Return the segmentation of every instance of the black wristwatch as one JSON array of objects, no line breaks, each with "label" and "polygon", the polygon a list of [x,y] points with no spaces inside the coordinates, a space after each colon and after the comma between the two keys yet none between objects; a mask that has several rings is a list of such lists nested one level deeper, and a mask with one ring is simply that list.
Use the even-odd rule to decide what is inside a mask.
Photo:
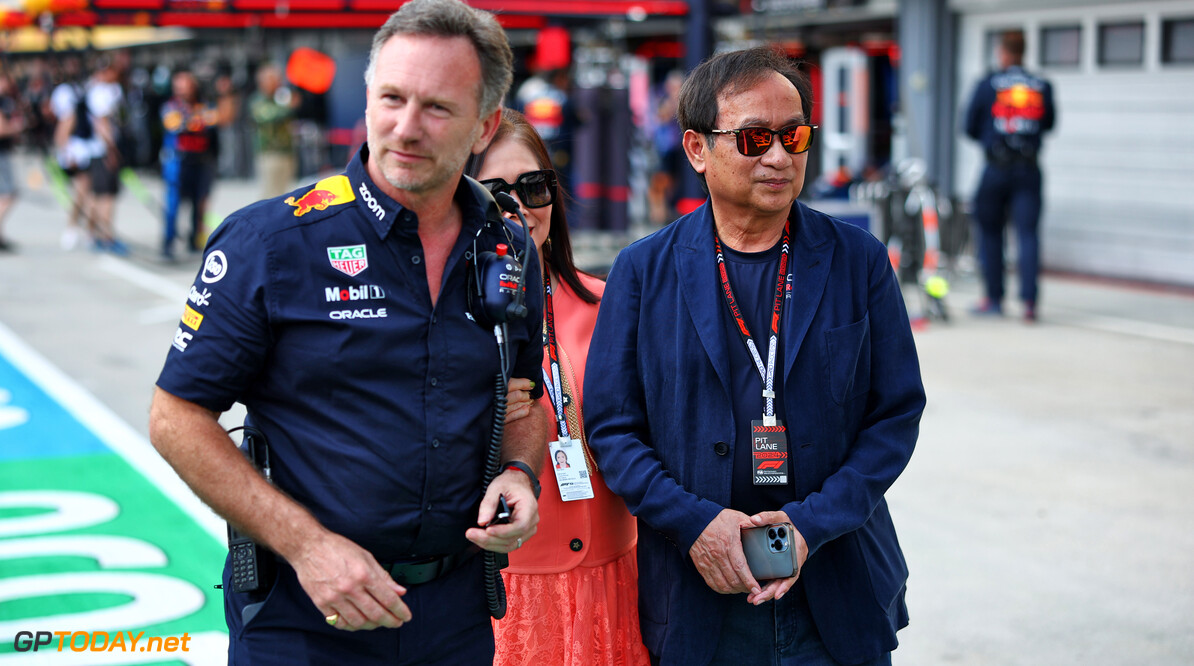
[{"label": "black wristwatch", "polygon": [[536,475],[527,463],[515,460],[504,463],[503,470],[508,469],[516,469],[526,474],[531,482],[534,498],[539,499],[541,492],[541,485]]}]

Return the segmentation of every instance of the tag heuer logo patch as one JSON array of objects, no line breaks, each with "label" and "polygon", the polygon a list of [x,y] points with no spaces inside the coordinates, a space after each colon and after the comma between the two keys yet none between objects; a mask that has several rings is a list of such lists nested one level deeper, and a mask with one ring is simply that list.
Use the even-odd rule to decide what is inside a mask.
[{"label": "tag heuer logo patch", "polygon": [[356,276],[368,267],[368,263],[365,245],[353,245],[355,246],[327,247],[329,261],[334,268],[350,276]]}]

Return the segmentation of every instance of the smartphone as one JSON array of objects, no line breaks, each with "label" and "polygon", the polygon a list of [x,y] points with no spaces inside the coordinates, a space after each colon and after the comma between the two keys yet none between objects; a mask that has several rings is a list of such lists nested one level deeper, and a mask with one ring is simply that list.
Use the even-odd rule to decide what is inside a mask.
[{"label": "smartphone", "polygon": [[504,496],[500,494],[494,517],[485,527],[493,525],[507,524],[511,522],[511,517],[512,513]]},{"label": "smartphone", "polygon": [[797,564],[797,555],[793,540],[794,527],[789,523],[779,523],[742,529],[741,534],[743,547],[747,562],[753,576],[758,581],[787,578],[797,575],[799,568]]}]

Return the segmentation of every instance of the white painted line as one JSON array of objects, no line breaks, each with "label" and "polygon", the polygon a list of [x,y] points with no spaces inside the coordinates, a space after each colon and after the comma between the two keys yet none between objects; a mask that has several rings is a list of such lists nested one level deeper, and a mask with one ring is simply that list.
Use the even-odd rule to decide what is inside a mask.
[{"label": "white painted line", "polygon": [[226,529],[224,521],[200,501],[157,452],[148,440],[122,420],[110,409],[17,336],[13,331],[0,322],[0,353],[13,365],[100,439],[109,448],[123,457],[127,463],[139,472],[200,525],[222,546],[226,543]]},{"label": "white painted line", "polygon": [[178,303],[180,309],[182,302],[186,299],[190,285],[180,285],[161,276],[136,266],[132,263],[109,256],[102,256],[100,260],[100,268],[113,275],[121,278],[154,294]]}]

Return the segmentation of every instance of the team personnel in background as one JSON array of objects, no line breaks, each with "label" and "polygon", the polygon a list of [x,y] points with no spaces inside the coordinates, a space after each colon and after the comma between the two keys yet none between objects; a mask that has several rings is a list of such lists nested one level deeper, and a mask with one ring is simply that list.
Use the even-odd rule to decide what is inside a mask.
[{"label": "team personnel in background", "polygon": [[294,118],[300,102],[299,94],[290,89],[282,89],[282,76],[280,68],[273,64],[264,64],[257,72],[257,90],[251,97],[249,103],[250,114],[256,126],[256,160],[259,178],[262,184],[264,198],[275,197],[289,190],[296,176],[297,164],[294,137]]},{"label": "team personnel in background", "polygon": [[1004,233],[1007,217],[1012,217],[1018,243],[1018,270],[1024,319],[1032,323],[1037,317],[1039,259],[1039,223],[1042,206],[1042,175],[1038,160],[1043,134],[1053,128],[1056,118],[1052,86],[1047,80],[1027,72],[1022,67],[1025,43],[1022,31],[1009,31],[1002,35],[996,51],[999,69],[982,80],[974,91],[965,118],[966,135],[981,143],[987,161],[974,200],[974,213],[980,229],[979,253],[985,289],[985,299],[974,309],[977,314],[1001,315],[1004,292]]},{"label": "team personnel in background", "polygon": [[3,223],[16,199],[17,190],[16,177],[12,162],[12,155],[15,138],[25,130],[25,124],[18,100],[18,92],[11,76],[7,71],[0,70],[0,252],[9,252],[15,249],[13,245],[4,235]]},{"label": "team personnel in background", "polygon": [[574,159],[575,134],[582,123],[582,110],[577,109],[571,98],[572,85],[569,67],[563,63],[554,63],[554,67],[545,69],[539,65],[537,56],[529,64],[537,71],[520,85],[515,95],[514,102],[543,140],[546,145],[558,178],[560,191],[569,192],[572,185],[572,173],[575,168]]},{"label": "team personnel in background", "polygon": [[120,189],[119,171],[122,165],[122,157],[119,149],[121,137],[121,115],[123,111],[124,97],[120,79],[121,72],[112,56],[101,56],[97,63],[97,69],[87,86],[86,103],[91,119],[93,153],[88,167],[93,198],[90,215],[93,226],[93,248],[97,250],[107,250],[119,255],[129,254],[127,246],[116,238],[114,224],[115,201]]},{"label": "team personnel in background", "polygon": [[[546,420],[540,410],[506,426],[500,446],[500,472],[482,494],[483,469],[494,419],[493,394],[501,362],[493,329],[475,322],[468,295],[473,247],[490,252],[506,241],[503,224],[485,225],[489,201],[461,176],[467,158],[487,146],[500,122],[500,103],[511,83],[513,55],[496,18],[456,0],[412,0],[391,16],[375,36],[366,73],[368,141],[343,173],[233,213],[212,235],[155,392],[150,421],[151,441],[198,495],[230,522],[277,554],[277,578],[259,591],[235,592],[226,564],[224,588],[230,664],[490,664],[494,649],[481,549],[509,553],[534,534],[538,520],[536,470],[545,458]],[[542,362],[540,289],[526,290],[527,317],[508,326],[511,375],[537,376]],[[238,400],[247,407],[247,421],[268,441],[271,484],[238,451],[215,417]],[[510,503],[510,523],[491,525],[500,494]],[[526,284],[541,283],[534,250],[527,252]]]},{"label": "team personnel in background", "polygon": [[96,140],[90,113],[87,106],[82,67],[78,57],[69,56],[62,61],[62,79],[51,93],[50,108],[56,122],[53,136],[56,161],[69,183],[71,204],[68,216],[68,225],[61,236],[61,245],[64,250],[72,250],[83,244],[92,242],[97,233],[91,218],[93,196],[91,190],[90,166]]},{"label": "team personnel in background", "polygon": [[513,380],[508,423],[540,410],[554,426],[549,460],[543,462],[554,471],[544,476],[537,538],[511,555],[510,567],[504,573],[509,603],[508,615],[495,623],[496,665],[534,664],[573,666],[593,664],[648,664],[638,625],[634,521],[621,499],[609,491],[585,444],[582,388],[590,340],[604,283],[578,270],[574,265],[563,196],[546,145],[522,113],[507,109],[490,148],[471,164],[468,172],[493,191],[507,191],[519,201],[550,285],[543,283],[545,319],[545,354],[541,377],[545,395],[536,403],[531,401],[531,378]]},{"label": "team personnel in background", "polygon": [[[589,440],[607,482],[639,519],[639,599],[643,639],[660,664],[886,664],[896,644],[896,631],[908,622],[904,596],[907,571],[884,497],[911,457],[925,400],[909,319],[884,246],[867,232],[799,204],[813,131],[811,85],[783,53],[758,48],[716,55],[693,70],[681,88],[678,113],[687,160],[706,185],[710,198],[700,208],[622,251],[611,270],[594,334],[584,388]],[[798,576],[757,581],[745,561],[741,529],[777,523],[794,525],[783,555],[797,554]]]},{"label": "team personnel in background", "polygon": [[173,96],[162,107],[163,144],[161,154],[162,177],[165,184],[164,225],[162,255],[165,260],[174,260],[173,247],[176,235],[178,213],[182,200],[189,200],[191,208],[191,220],[190,233],[185,237],[184,244],[190,252],[202,250],[205,216],[208,200],[215,177],[218,143],[218,129],[221,119],[217,108],[201,101],[198,81],[190,71],[175,72],[172,81]]}]

